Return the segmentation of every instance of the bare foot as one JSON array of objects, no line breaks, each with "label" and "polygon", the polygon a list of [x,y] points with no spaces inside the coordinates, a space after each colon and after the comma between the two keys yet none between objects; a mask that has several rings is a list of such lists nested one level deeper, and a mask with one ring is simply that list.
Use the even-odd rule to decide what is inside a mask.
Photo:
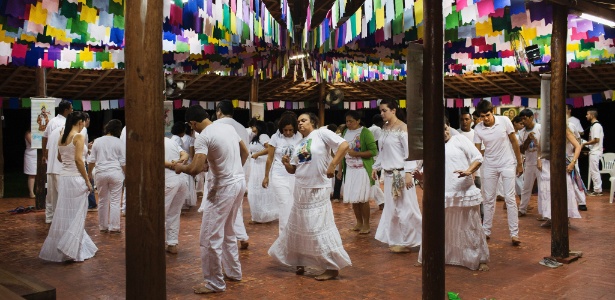
[{"label": "bare foot", "polygon": [[319,281],[323,281],[333,279],[335,278],[339,275],[339,271],[337,270],[326,270],[325,272],[320,275],[316,276],[315,279]]},{"label": "bare foot", "polygon": [[479,268],[478,270],[481,271],[489,271],[489,268],[486,263],[480,263]]},{"label": "bare foot", "polygon": [[353,231],[360,231],[362,226],[361,224],[358,224],[356,225],[352,228],[350,229]]},{"label": "bare foot", "polygon": [[411,249],[405,246],[402,246],[397,245],[389,247],[390,251],[394,253],[410,253],[411,251]]},{"label": "bare foot", "polygon": [[203,282],[198,285],[193,287],[194,293],[199,294],[205,294],[213,293],[217,292],[206,287],[206,283]]},{"label": "bare foot", "polygon": [[422,267],[422,263],[420,262],[415,263],[413,266],[418,267]]},{"label": "bare foot", "polygon": [[305,267],[303,266],[297,266],[296,275],[303,275],[305,272]]},{"label": "bare foot", "polygon": [[372,231],[370,231],[370,227],[368,226],[364,226],[364,228],[363,226],[359,232],[359,234],[368,234]]}]

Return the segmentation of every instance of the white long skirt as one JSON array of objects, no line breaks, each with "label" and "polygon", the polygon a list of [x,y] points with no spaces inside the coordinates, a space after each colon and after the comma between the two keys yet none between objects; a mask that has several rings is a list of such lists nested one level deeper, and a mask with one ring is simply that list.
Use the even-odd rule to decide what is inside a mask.
[{"label": "white long skirt", "polygon": [[270,222],[277,219],[278,217],[279,210],[277,201],[272,189],[266,189],[262,187],[262,183],[264,176],[266,164],[266,157],[260,157],[256,159],[251,159],[251,165],[250,178],[248,182],[248,196],[247,196],[250,207],[252,221],[263,223]]},{"label": "white long skirt", "polygon": [[277,261],[288,266],[306,266],[329,270],[338,270],[351,265],[351,261],[343,246],[340,234],[335,224],[332,206],[329,198],[330,188],[303,188],[296,185],[294,194],[295,200],[285,229],[271,247],[267,253]]},{"label": "white long skirt", "polygon": [[[396,198],[392,197],[392,174],[384,174],[384,191],[385,205],[382,214],[375,236],[376,239],[391,246],[402,246],[413,247],[421,245],[422,239],[422,216],[418,204],[415,187],[408,189],[402,189],[402,195]],[[403,179],[406,176],[401,174]]]},{"label": "white long skirt", "polygon": [[37,167],[37,153],[36,149],[26,149],[24,153],[24,173],[27,175],[36,175]]},{"label": "white long skirt", "polygon": [[268,190],[271,190],[277,202],[278,206],[279,233],[281,236],[281,233],[286,227],[292,206],[293,206],[294,198],[295,179],[294,175],[277,175],[273,173],[270,180]]},{"label": "white long skirt", "polygon": [[60,176],[58,182],[58,200],[50,230],[39,255],[40,258],[49,261],[60,262],[70,260],[79,261],[83,261],[94,256],[98,249],[84,229],[88,205],[87,196],[87,186],[82,176]]},{"label": "white long skirt", "polygon": [[[467,207],[445,207],[445,264],[462,266],[474,270],[478,270],[480,263],[489,263],[489,251],[484,232],[481,222],[479,205]],[[417,261],[422,262],[422,248]]]},{"label": "white long skirt", "polygon": [[[541,185],[539,189],[539,194],[543,195],[542,208],[542,215],[543,217],[551,219],[551,198],[550,175],[550,161],[546,160],[543,160],[541,176]],[[569,218],[582,218],[578,210],[573,184],[570,174],[566,174],[567,198],[567,208]]]},{"label": "white long skirt", "polygon": [[344,193],[343,203],[363,203],[368,202],[370,197],[372,193],[370,181],[366,171],[364,168],[353,168],[346,166],[346,173],[344,178],[345,182],[344,187]]}]

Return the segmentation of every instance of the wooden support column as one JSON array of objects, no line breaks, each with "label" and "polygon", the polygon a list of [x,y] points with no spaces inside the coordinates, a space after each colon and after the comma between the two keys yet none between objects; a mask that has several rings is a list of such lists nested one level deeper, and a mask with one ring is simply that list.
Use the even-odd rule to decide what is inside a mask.
[{"label": "wooden support column", "polygon": [[428,129],[428,135],[424,137],[424,177],[422,255],[423,259],[422,276],[422,299],[435,299],[442,300],[445,296],[445,274],[444,270],[445,254],[445,237],[444,182],[445,174],[444,163],[445,159],[444,146],[444,125],[443,84],[444,78],[443,57],[443,18],[442,1],[436,0],[425,0],[424,5],[424,63],[423,70],[424,128]]},{"label": "wooden support column", "polygon": [[569,254],[567,191],[561,187],[566,186],[566,165],[565,161],[566,125],[566,109],[565,102],[567,71],[566,53],[567,31],[567,21],[568,11],[567,7],[553,3],[553,24],[551,45],[552,49],[551,64],[552,74],[551,78],[550,107],[550,172],[552,228],[551,235],[551,256],[555,258],[567,258]]},{"label": "wooden support column", "polygon": [[164,207],[164,157],[163,100],[164,81],[162,59],[162,1],[128,0],[126,4],[125,59],[126,63],[125,76],[126,122],[127,130],[126,185],[127,189],[126,244],[126,299],[166,299],[166,285]]},{"label": "wooden support column", "polygon": [[259,74],[258,70],[255,69],[253,79],[252,77],[250,88],[250,94],[249,96],[250,102],[258,102],[259,84]]},{"label": "wooden support column", "polygon": [[323,78],[323,82],[320,83],[319,104],[318,102],[319,108],[319,115],[318,113],[319,121],[319,127],[324,126],[325,122],[325,99],[327,90],[327,86],[326,81],[325,83]]},{"label": "wooden support column", "polygon": [[[43,164],[43,153],[42,149],[37,149],[37,170],[35,180],[35,207],[37,210],[44,209],[46,205],[46,193],[45,189],[46,179],[47,164]],[[47,97],[46,73],[46,69],[42,68],[36,68],[36,93],[37,97]],[[50,112],[55,113],[53,110]]]}]

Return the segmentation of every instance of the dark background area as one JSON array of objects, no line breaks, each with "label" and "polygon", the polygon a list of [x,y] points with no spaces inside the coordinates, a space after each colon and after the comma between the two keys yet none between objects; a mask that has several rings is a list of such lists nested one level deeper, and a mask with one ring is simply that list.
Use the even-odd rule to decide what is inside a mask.
[{"label": "dark background area", "polygon": [[[3,136],[3,145],[5,168],[5,197],[27,196],[26,177],[23,173],[23,155],[25,148],[24,134],[30,125],[30,109],[17,109],[15,110],[3,110],[4,120],[2,124]],[[606,102],[594,106],[598,111],[598,118],[605,131],[604,152],[615,152],[615,102]],[[102,135],[104,124],[112,119],[118,119],[125,123],[125,110],[108,110],[107,111],[89,112],[91,123],[88,132],[90,141]],[[337,109],[325,110],[325,125],[333,123],[338,125],[345,123],[345,113],[349,110]],[[459,116],[461,109],[457,108],[446,108],[452,128],[459,128]],[[572,110],[572,115],[579,119],[585,129],[590,125],[585,116],[589,106]],[[369,127],[373,116],[380,112],[376,109],[359,110],[364,125]],[[246,126],[249,120],[249,110],[240,109],[235,111],[234,119]],[[285,110],[279,109],[265,112],[265,121],[274,121],[280,117]],[[582,155],[580,160],[581,174],[585,181],[587,174],[587,156]],[[174,110],[174,120],[179,123],[184,121],[185,109]],[[310,112],[318,114],[318,108],[310,108],[294,111],[298,114],[305,112]],[[603,178],[604,189],[608,189],[608,178]],[[214,111],[208,111],[211,115],[215,115]]]}]

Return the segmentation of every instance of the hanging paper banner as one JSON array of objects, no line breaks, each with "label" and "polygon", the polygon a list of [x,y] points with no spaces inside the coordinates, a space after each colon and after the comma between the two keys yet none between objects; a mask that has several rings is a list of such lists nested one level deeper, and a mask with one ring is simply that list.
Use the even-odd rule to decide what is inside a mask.
[{"label": "hanging paper banner", "polygon": [[264,121],[265,109],[265,104],[263,103],[249,102],[250,108],[250,114],[251,118],[255,118],[258,120]]}]

